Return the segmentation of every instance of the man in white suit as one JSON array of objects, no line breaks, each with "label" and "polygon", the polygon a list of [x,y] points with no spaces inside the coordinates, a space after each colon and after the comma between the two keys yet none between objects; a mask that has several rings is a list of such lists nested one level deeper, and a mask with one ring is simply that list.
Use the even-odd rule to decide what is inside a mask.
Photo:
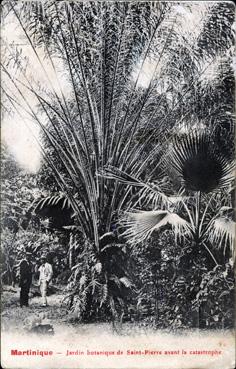
[{"label": "man in white suit", "polygon": [[43,306],[47,306],[47,293],[48,285],[52,278],[53,272],[52,266],[51,264],[47,262],[46,256],[42,255],[41,260],[41,265],[38,270],[39,270],[39,279],[40,291],[42,296],[43,302]]}]

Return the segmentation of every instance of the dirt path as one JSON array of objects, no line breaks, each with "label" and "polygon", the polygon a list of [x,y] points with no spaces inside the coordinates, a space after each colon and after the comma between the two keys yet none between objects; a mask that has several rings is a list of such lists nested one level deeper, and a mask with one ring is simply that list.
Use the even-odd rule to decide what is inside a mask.
[{"label": "dirt path", "polygon": [[20,288],[16,287],[16,288],[4,286],[1,298],[1,329],[2,333],[19,334],[28,334],[29,330],[39,322],[42,324],[48,324],[52,325],[56,336],[64,336],[62,335],[72,336],[76,334],[83,335],[90,335],[93,337],[96,333],[98,329],[104,332],[111,334],[113,331],[112,324],[108,323],[93,323],[87,324],[75,322],[73,319],[73,315],[69,313],[64,301],[63,303],[65,295],[62,290],[55,294],[53,294],[47,298],[48,302],[48,306],[44,307],[42,305],[42,301],[41,297],[33,297],[29,299],[29,307],[25,307],[21,308],[19,304]]},{"label": "dirt path", "polygon": [[[161,352],[175,350],[180,350],[184,348],[186,352],[192,350],[221,350],[222,354],[217,358],[218,368],[233,368],[235,349],[235,340],[233,332],[187,332],[181,335],[175,335],[159,331],[148,331],[132,328],[131,324],[124,324],[122,331],[118,334],[112,330],[112,325],[108,323],[73,324],[66,309],[61,303],[64,296],[62,292],[49,296],[48,300],[49,306],[44,309],[41,305],[41,297],[30,298],[30,306],[26,308],[19,308],[19,289],[4,290],[2,296],[2,334],[1,338],[2,348],[2,361],[5,368],[16,368],[16,357],[9,354],[13,348],[21,351],[30,350],[51,350],[54,355],[45,357],[25,356],[17,356],[17,368],[31,369],[37,367],[44,369],[52,368],[57,369],[72,368],[99,368],[108,369],[116,367],[121,368],[167,368],[187,368],[186,363],[191,361],[191,367],[199,367],[199,358],[185,355],[176,357],[172,355],[151,356],[145,355],[129,355],[127,351],[161,350]],[[53,326],[55,335],[49,336],[27,333],[30,321],[37,316],[44,321],[49,321]],[[206,368],[212,367],[216,368],[215,363],[216,357],[206,355],[201,357],[200,366]],[[119,351],[122,355],[110,354],[92,355],[88,352],[115,352]],[[78,355],[72,352],[83,352]]]},{"label": "dirt path", "polygon": [[124,323],[122,326],[122,330],[115,330],[112,324],[107,322],[87,323],[88,324],[76,322],[72,313],[69,313],[64,300],[65,295],[62,290],[59,289],[57,293],[47,297],[48,302],[48,306],[43,307],[41,297],[33,297],[29,299],[29,307],[25,307],[21,308],[19,304],[20,288],[16,287],[16,288],[4,286],[1,301],[1,321],[2,325],[1,329],[3,333],[19,334],[20,333],[24,334],[31,332],[31,328],[39,323],[40,324],[49,324],[53,326],[55,336],[68,334],[68,336],[78,334],[83,336],[88,335],[92,337],[97,334],[97,331],[105,332],[108,334],[128,335],[137,331],[142,332],[142,330],[135,325],[128,323]]},{"label": "dirt path", "polygon": [[3,289],[1,301],[2,329],[2,331],[9,331],[13,332],[16,331],[18,332],[27,330],[34,320],[50,321],[53,326],[59,322],[62,324],[68,317],[66,306],[62,304],[64,296],[62,292],[57,293],[59,294],[54,294],[48,297],[48,306],[44,307],[42,305],[42,301],[41,297],[31,297],[29,301],[29,307],[25,307],[21,308],[19,305],[19,300],[20,290],[17,286],[16,288],[10,287],[4,287]]}]

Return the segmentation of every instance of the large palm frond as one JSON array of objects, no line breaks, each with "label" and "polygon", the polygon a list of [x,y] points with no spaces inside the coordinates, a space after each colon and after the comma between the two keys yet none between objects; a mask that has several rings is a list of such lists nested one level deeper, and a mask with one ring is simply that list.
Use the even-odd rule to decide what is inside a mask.
[{"label": "large palm frond", "polygon": [[197,45],[202,52],[207,52],[210,57],[220,51],[231,46],[235,39],[233,32],[232,25],[235,19],[235,8],[233,2],[213,2],[211,9],[204,21],[203,29],[197,41]]},{"label": "large palm frond", "polygon": [[189,223],[178,215],[164,210],[158,210],[156,211],[139,211],[132,213],[127,214],[123,224],[123,225],[128,228],[124,231],[123,236],[127,237],[129,242],[135,244],[135,243],[144,241],[150,236],[152,232],[156,230],[160,230],[169,225],[171,226],[175,234],[176,238],[183,236],[190,233],[190,227]]},{"label": "large palm frond", "polygon": [[159,178],[154,182],[145,181],[132,174],[128,174],[124,171],[113,166],[110,165],[105,167],[99,171],[98,175],[108,179],[112,179],[117,181],[127,186],[135,187],[138,189],[137,196],[136,204],[128,204],[128,207],[136,208],[137,204],[141,204],[145,207],[151,205],[152,205],[152,208],[157,208],[163,205],[165,205],[166,208],[176,206],[184,200],[186,201],[188,197],[184,197],[179,193],[176,195],[170,194],[170,184],[167,177],[160,174]]},{"label": "large palm frond", "polygon": [[50,206],[59,205],[63,211],[64,208],[70,209],[72,210],[70,201],[66,195],[62,193],[54,195],[51,196],[48,196],[39,200],[35,203],[34,210],[35,211],[40,210],[47,206]]},{"label": "large palm frond", "polygon": [[224,253],[229,244],[230,248],[232,252],[234,248],[235,237],[236,223],[232,220],[226,217],[222,216],[215,219],[211,222],[211,225],[208,230],[208,234],[207,235],[211,242],[214,246],[216,248],[224,248]]},{"label": "large palm frond", "polygon": [[[158,200],[164,188],[158,185],[142,187],[138,178],[148,178],[150,165],[157,166],[157,146],[153,138],[159,142],[160,152],[168,139],[166,132],[176,124],[176,117],[182,116],[183,101],[195,84],[195,71],[198,79],[206,68],[204,55],[195,57],[192,37],[189,43],[184,32],[185,24],[180,13],[171,2],[83,2],[74,1],[70,2],[49,0],[41,3],[35,2],[22,4],[15,2],[5,2],[6,10],[10,10],[38,64],[46,83],[47,94],[30,72],[30,60],[26,69],[19,52],[15,54],[13,49],[7,50],[12,62],[18,62],[19,72],[16,79],[11,76],[11,65],[5,65],[3,70],[5,79],[4,88],[7,92],[6,97],[12,107],[17,106],[37,122],[44,134],[43,153],[47,164],[52,170],[61,191],[67,194],[74,211],[86,234],[93,240],[98,248],[100,234],[110,230],[112,220],[128,198],[126,189],[123,185],[125,181],[141,187],[142,195],[148,195],[160,210]],[[122,181],[113,183],[105,178],[98,178],[95,174],[109,162],[127,172],[132,178],[123,175]],[[223,184],[226,176],[224,160],[217,156],[217,165],[212,166],[218,177],[210,187]],[[141,81],[145,66],[151,60],[154,67],[147,87],[142,87]],[[136,139],[140,127],[147,128],[151,122],[151,134],[140,138],[141,145]],[[30,104],[29,95],[36,100],[41,112],[46,116],[47,126],[41,121],[42,115]],[[176,155],[178,163],[178,172],[181,168],[179,162],[188,159],[183,148],[181,156]],[[221,11],[219,24],[223,24],[225,17]],[[69,88],[64,91],[64,74]],[[57,89],[48,68],[54,76],[58,85]],[[187,150],[196,156],[194,149]],[[45,69],[44,59],[48,62]],[[191,12],[191,6],[183,5],[187,7]],[[197,187],[195,182],[191,189]],[[60,68],[63,62],[63,73]],[[204,10],[202,16],[207,16]],[[161,133],[163,138],[157,137]]]},{"label": "large palm frond", "polygon": [[179,178],[182,185],[185,189],[192,191],[198,191],[207,193],[224,187],[230,184],[234,178],[233,173],[234,164],[226,159],[219,151],[210,135],[206,132],[200,132],[194,131],[189,134],[179,136],[175,138],[164,161],[167,167],[171,167],[175,175]]}]

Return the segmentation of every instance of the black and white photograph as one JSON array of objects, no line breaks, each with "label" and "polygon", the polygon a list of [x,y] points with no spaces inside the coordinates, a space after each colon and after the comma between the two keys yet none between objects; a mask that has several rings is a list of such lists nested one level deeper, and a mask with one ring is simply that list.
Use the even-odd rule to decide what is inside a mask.
[{"label": "black and white photograph", "polygon": [[193,1],[31,0],[4,0],[1,5],[1,294],[1,362],[4,369],[83,369],[197,369],[233,369],[235,365],[235,76],[236,65],[235,42],[235,4],[230,1]]}]

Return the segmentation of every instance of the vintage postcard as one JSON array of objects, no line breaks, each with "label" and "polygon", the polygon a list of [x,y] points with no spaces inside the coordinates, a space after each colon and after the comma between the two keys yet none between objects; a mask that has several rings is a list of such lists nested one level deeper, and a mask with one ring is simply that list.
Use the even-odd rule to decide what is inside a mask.
[{"label": "vintage postcard", "polygon": [[83,369],[171,369],[233,369],[235,365],[235,210],[235,7],[232,1],[151,1],[67,0],[7,1],[1,3],[1,312],[1,365],[7,369]]}]

